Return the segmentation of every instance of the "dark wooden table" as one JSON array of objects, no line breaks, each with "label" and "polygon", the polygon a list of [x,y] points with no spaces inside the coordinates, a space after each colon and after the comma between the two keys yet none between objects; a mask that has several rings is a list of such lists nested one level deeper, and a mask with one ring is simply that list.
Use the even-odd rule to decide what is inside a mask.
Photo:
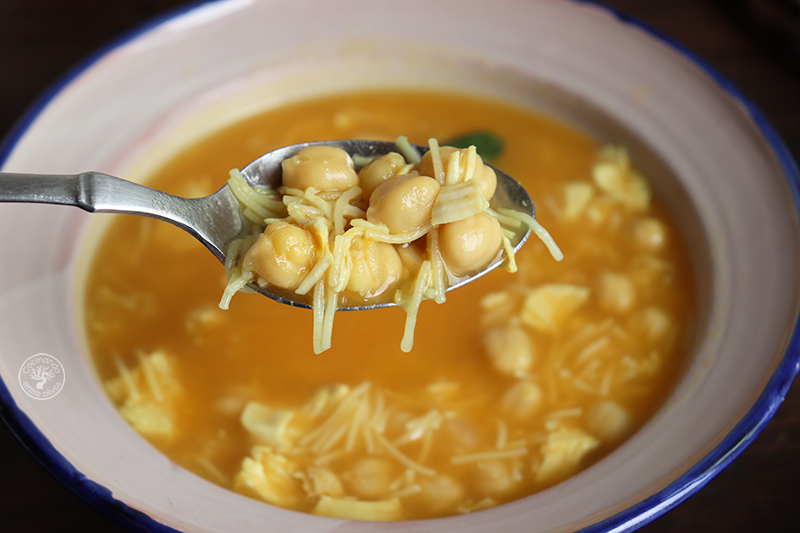
[{"label": "dark wooden table", "polygon": [[[732,82],[761,109],[782,136],[795,157],[800,159],[800,0],[610,0],[605,3],[687,46]],[[0,136],[4,134],[43,91],[86,56],[137,25],[187,3],[174,0],[0,0]],[[765,532],[800,531],[800,391],[795,386],[769,426],[731,466],[685,503],[641,530],[648,533],[671,532]],[[42,469],[17,442],[5,426],[0,426],[0,532],[60,531],[124,531],[121,527],[87,506]]]}]

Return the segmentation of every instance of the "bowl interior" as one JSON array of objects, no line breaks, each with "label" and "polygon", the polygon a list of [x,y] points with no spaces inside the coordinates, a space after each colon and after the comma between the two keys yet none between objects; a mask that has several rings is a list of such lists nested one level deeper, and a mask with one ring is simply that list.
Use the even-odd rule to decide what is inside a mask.
[{"label": "bowl interior", "polygon": [[[528,498],[471,515],[401,524],[348,523],[350,530],[413,529],[417,531],[512,529],[538,532],[645,522],[699,487],[765,424],[795,373],[796,349],[790,350],[800,298],[796,176],[767,128],[735,94],[694,62],[637,27],[596,6],[582,3],[513,1],[502,11],[477,0],[459,3],[455,19],[451,2],[407,2],[402,11],[427,14],[412,25],[385,26],[386,17],[403,19],[395,4],[357,1],[244,2],[233,0],[204,4],[142,32],[93,63],[47,103],[13,141],[3,170],[64,173],[94,169],[139,181],[175,151],[214,130],[276,104],[324,93],[371,87],[437,88],[486,95],[530,107],[573,125],[600,140],[626,144],[634,160],[675,214],[692,254],[699,301],[690,362],[674,394],[648,424],[608,457],[568,481]],[[0,394],[17,426],[73,479],[75,470],[93,483],[73,481],[80,491],[97,493],[96,482],[131,509],[149,516],[148,527],[198,531],[257,531],[266,519],[278,529],[334,530],[343,522],[273,508],[226,491],[174,466],[119,418],[99,386],[82,338],[81,307],[87,260],[105,221],[77,210],[50,206],[2,205],[0,225],[25,229],[0,235],[0,245],[16,258],[0,264]],[[60,358],[70,382],[53,401],[35,401],[24,395],[15,380],[19,367],[28,356],[43,352]],[[270,31],[259,30],[269,20]]]}]

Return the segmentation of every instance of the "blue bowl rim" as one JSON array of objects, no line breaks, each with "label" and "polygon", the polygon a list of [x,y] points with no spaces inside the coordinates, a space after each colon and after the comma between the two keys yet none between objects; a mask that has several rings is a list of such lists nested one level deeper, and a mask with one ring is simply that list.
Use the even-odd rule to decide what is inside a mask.
[{"label": "blue bowl rim", "polygon": [[[750,445],[772,418],[788,392],[800,369],[800,318],[796,317],[792,334],[783,357],[761,394],[750,409],[718,445],[686,472],[657,493],[610,517],[582,529],[581,533],[618,533],[636,530],[666,513],[697,492],[723,470]],[[43,467],[68,488],[104,515],[135,530],[163,533],[181,533],[114,498],[110,490],[89,479],[79,471],[58,451],[15,403],[4,381],[0,376],[0,416],[24,447]],[[638,28],[690,60],[742,106],[770,145],[786,177],[797,209],[800,215],[800,171],[797,163],[781,138],[763,113],[740,92],[737,87],[691,50],[646,24],[593,0],[570,0],[576,4],[588,4],[605,10],[623,23]],[[0,144],[0,166],[4,163],[18,142],[36,118],[62,90],[103,57],[150,31],[201,6],[216,3],[223,3],[228,0],[201,0],[169,11],[125,33],[82,61],[41,95],[17,122]]]}]

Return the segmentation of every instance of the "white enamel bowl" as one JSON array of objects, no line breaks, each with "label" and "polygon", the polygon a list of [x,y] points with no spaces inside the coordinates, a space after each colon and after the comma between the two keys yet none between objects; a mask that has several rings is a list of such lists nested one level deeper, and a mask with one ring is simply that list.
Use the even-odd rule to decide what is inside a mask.
[{"label": "white enamel bowl", "polygon": [[[544,0],[505,1],[500,10],[493,2],[414,0],[403,2],[355,0],[229,1],[206,3],[147,26],[90,61],[35,107],[0,152],[3,170],[66,173],[93,169],[130,177],[140,176],[184,142],[278,101],[365,86],[449,87],[499,97],[533,107],[576,125],[601,139],[627,143],[632,156],[679,217],[691,250],[701,299],[691,361],[677,389],[653,419],[618,450],[580,474],[540,494],[471,515],[417,522],[373,524],[316,517],[278,509],[219,488],[172,464],[132,431],[115,412],[100,389],[84,349],[79,306],[88,222],[98,219],[74,208],[0,204],[0,346],[0,398],[3,416],[32,452],[82,496],[126,521],[156,531],[262,531],[265,524],[278,531],[574,531],[624,531],[644,524],[691,495],[740,453],[772,416],[797,372],[799,355],[796,329],[800,296],[800,238],[797,167],[769,125],[731,86],[689,55],[638,26],[592,4]],[[23,360],[36,353],[52,354],[62,362],[68,380],[58,396],[46,401],[29,399],[16,380]]]}]

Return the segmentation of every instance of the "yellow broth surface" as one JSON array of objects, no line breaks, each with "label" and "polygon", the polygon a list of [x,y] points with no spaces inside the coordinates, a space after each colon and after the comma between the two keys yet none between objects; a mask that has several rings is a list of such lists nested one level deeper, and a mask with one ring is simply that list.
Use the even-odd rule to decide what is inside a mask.
[{"label": "yellow broth surface", "polygon": [[[317,514],[380,520],[425,518],[469,512],[533,494],[579,471],[611,451],[648,419],[665,399],[684,361],[693,306],[689,262],[676,228],[656,197],[646,209],[632,208],[597,185],[592,173],[601,146],[583,134],[530,111],[489,100],[437,92],[378,91],[331,96],[276,108],[225,129],[177,155],[149,178],[148,185],[182,196],[208,195],[224,184],[230,171],[279,146],[313,140],[360,138],[391,140],[402,134],[418,145],[435,136],[440,142],[473,130],[490,130],[505,141],[505,151],[494,164],[523,183],[535,201],[537,217],[563,250],[565,259],[557,264],[535,236],[517,253],[518,273],[499,270],[448,294],[445,304],[422,303],[412,352],[400,352],[405,314],[397,308],[335,314],[332,349],[316,357],[312,350],[311,313],[255,295],[237,294],[226,312],[217,307],[225,281],[222,265],[191,236],[165,223],[139,217],[120,217],[111,224],[93,259],[86,292],[86,332],[97,370],[120,413],[151,443],[178,464],[218,484],[277,505]],[[249,430],[243,427],[242,412],[251,405]]]}]

